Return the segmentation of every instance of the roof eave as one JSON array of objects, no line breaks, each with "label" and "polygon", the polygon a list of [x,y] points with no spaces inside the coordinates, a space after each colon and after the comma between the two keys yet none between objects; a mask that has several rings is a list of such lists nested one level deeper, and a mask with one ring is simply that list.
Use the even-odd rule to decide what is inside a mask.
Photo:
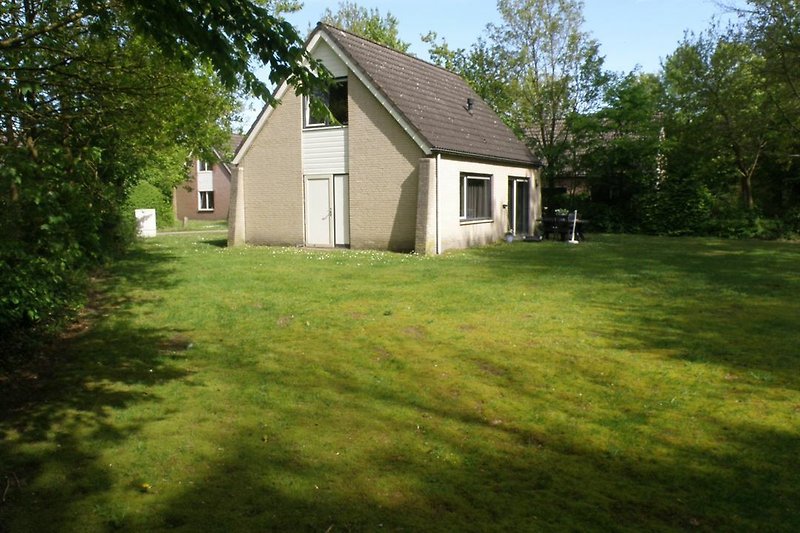
[{"label": "roof eave", "polygon": [[500,156],[495,156],[477,153],[443,148],[435,147],[431,149],[433,154],[451,155],[461,157],[504,163],[508,163],[516,165],[521,165],[538,169],[543,168],[544,164],[539,160],[534,158],[528,159],[518,159]]}]

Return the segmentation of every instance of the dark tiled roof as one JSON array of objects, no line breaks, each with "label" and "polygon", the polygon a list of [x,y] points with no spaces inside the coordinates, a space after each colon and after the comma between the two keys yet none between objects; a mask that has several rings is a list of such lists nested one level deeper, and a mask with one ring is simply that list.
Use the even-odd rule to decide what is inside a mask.
[{"label": "dark tiled roof", "polygon": [[[324,31],[362,71],[377,89],[387,98],[434,151],[438,152],[535,165],[540,163],[487,104],[458,75],[414,57],[375,43],[334,27],[320,23],[316,31]],[[467,108],[468,97],[474,101],[471,113]]]}]

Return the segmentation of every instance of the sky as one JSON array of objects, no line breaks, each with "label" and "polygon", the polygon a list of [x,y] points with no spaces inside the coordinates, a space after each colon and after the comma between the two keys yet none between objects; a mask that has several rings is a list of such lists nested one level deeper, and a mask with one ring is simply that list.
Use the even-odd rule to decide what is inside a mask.
[{"label": "sky", "polygon": [[[663,60],[674,51],[687,30],[699,33],[709,26],[715,16],[719,17],[723,13],[716,0],[584,0],[584,30],[601,43],[600,54],[605,57],[605,69],[620,72],[629,72],[638,66],[643,72],[657,72]],[[433,30],[453,48],[468,48],[484,34],[488,23],[500,24],[495,0],[355,0],[362,7],[377,8],[383,16],[389,12],[399,20],[399,38],[412,44],[409,52],[425,60],[429,59],[427,46],[419,37]],[[303,9],[286,17],[304,36],[314,27],[327,7],[336,12],[339,0],[305,0]],[[250,105],[253,109],[246,112],[243,123],[245,130],[257,114],[261,104]],[[732,0],[739,3],[744,0]]]}]

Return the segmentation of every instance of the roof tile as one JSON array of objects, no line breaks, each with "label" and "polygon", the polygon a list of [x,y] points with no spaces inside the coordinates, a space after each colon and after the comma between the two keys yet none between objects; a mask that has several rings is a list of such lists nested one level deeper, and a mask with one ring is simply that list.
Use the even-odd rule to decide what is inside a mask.
[{"label": "roof tile", "polygon": [[[324,31],[361,70],[435,152],[447,153],[533,165],[540,163],[527,148],[460,76],[414,57],[373,42],[332,26],[320,23],[316,31]],[[472,110],[468,110],[467,99],[473,100]]]}]

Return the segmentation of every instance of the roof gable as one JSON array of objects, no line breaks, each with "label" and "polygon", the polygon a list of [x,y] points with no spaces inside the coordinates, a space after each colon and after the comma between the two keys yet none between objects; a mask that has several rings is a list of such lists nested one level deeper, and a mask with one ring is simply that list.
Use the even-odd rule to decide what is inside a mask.
[{"label": "roof gable", "polygon": [[[307,40],[306,49],[313,49],[320,39],[324,39],[333,51],[370,91],[426,154],[438,153],[522,164],[528,166],[541,166],[541,163],[461,77],[440,67],[326,24],[320,22]],[[266,104],[236,152],[233,163],[239,164],[255,138],[269,117],[274,107]],[[279,100],[286,92],[289,84],[285,81],[275,89],[274,96]],[[471,110],[468,101],[472,101]]]},{"label": "roof gable", "polygon": [[[350,68],[369,79],[367,85],[382,100],[385,106],[394,108],[402,125],[411,127],[431,151],[535,165],[540,164],[529,150],[460,76],[414,57],[362,38],[340,29],[320,23],[315,32],[323,32],[354,66]],[[472,101],[472,109],[468,109],[468,99]]]}]

